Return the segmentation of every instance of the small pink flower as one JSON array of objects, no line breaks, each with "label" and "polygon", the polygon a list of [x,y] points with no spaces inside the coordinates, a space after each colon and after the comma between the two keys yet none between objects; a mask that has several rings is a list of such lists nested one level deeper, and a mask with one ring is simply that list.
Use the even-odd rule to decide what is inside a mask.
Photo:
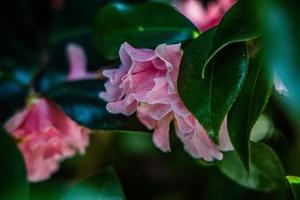
[{"label": "small pink flower", "polygon": [[74,80],[89,79],[93,79],[97,78],[97,73],[93,72],[88,72],[87,69],[87,59],[84,51],[82,47],[74,43],[69,43],[66,48],[67,58],[68,56],[69,68],[69,73],[67,79],[71,81]]},{"label": "small pink flower", "polygon": [[219,24],[224,15],[231,6],[236,3],[236,0],[216,0],[212,2],[208,3],[207,8],[205,8],[201,1],[195,0],[186,0],[184,1],[175,1],[174,5],[180,12],[193,22],[198,29],[203,32]]},{"label": "small pink flower", "polygon": [[155,50],[145,49],[136,49],[124,42],[120,49],[120,57],[122,64],[119,69],[104,70],[103,73],[110,80],[105,84],[106,92],[100,92],[100,97],[108,102],[107,106],[107,110],[112,113],[121,113],[125,115],[130,115],[137,111],[138,118],[148,129],[154,129],[153,140],[156,146],[165,152],[170,151],[169,136],[169,125],[171,121],[175,122],[176,133],[183,143],[186,151],[196,158],[202,158],[208,161],[215,159],[222,160],[222,154],[220,150],[228,150],[232,149],[227,130],[227,123],[224,119],[220,132],[220,146],[215,145],[208,136],[205,130],[193,115],[186,108],[180,98],[177,91],[177,83],[179,68],[183,52],[180,48],[180,44],[172,45],[161,44]]},{"label": "small pink flower", "polygon": [[51,175],[58,170],[60,161],[75,154],[77,150],[82,154],[85,153],[85,149],[89,143],[88,129],[78,125],[72,120],[51,101],[44,98],[39,98],[33,100],[25,109],[12,117],[5,125],[6,130],[18,141],[18,146],[22,153],[25,161],[28,175],[28,180],[32,182],[36,182],[48,179]]}]

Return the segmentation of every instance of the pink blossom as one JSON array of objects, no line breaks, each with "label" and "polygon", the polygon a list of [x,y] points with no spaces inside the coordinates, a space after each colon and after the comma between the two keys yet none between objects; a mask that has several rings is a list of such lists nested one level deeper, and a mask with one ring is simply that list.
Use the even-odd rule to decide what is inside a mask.
[{"label": "pink blossom", "polygon": [[24,109],[12,117],[5,125],[6,130],[18,141],[18,146],[23,155],[27,170],[29,181],[36,182],[48,179],[52,174],[58,170],[60,161],[66,158],[73,156],[76,152],[78,150],[80,154],[85,153],[85,149],[89,143],[88,129],[78,125],[66,115],[50,100],[43,98],[32,99],[32,102]]},{"label": "pink blossom", "polygon": [[180,64],[183,52],[180,48],[180,44],[172,45],[161,44],[155,50],[145,49],[136,49],[125,42],[121,47],[119,53],[122,64],[119,69],[104,70],[103,75],[110,79],[105,84],[106,92],[100,92],[100,97],[108,102],[107,106],[107,110],[112,113],[121,113],[125,115],[130,115],[137,111],[138,119],[149,129],[154,129],[153,140],[155,145],[164,152],[170,151],[169,136],[169,125],[172,120],[175,124],[176,133],[183,143],[186,151],[196,158],[202,158],[208,161],[215,159],[222,160],[222,154],[219,150],[230,150],[232,147],[228,136],[226,120],[222,124],[220,132],[220,146],[213,143],[202,126],[192,114],[186,108],[180,98],[177,91],[177,81]]},{"label": "pink blossom", "polygon": [[193,22],[198,29],[203,32],[219,24],[224,15],[231,6],[236,3],[236,0],[216,0],[212,2],[208,3],[207,8],[205,8],[201,1],[195,0],[187,0],[183,1],[175,1],[174,4],[177,9],[184,15]]},{"label": "pink blossom", "polygon": [[97,73],[88,72],[87,69],[87,59],[84,51],[82,47],[74,43],[69,43],[66,48],[67,58],[68,56],[69,68],[69,73],[67,79],[71,81],[73,80],[88,79],[93,79],[97,78]]}]

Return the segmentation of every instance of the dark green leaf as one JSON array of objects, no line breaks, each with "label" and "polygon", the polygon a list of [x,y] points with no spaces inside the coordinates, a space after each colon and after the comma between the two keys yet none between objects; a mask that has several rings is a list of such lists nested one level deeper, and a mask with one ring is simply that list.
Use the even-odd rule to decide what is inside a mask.
[{"label": "dark green leaf", "polygon": [[68,183],[66,181],[60,180],[56,180],[52,178],[49,180],[37,183],[34,183],[30,184],[30,200],[62,200],[62,198],[66,191]]},{"label": "dark green leaf", "polygon": [[8,119],[17,109],[21,108],[24,104],[28,89],[28,85],[32,76],[30,72],[30,70],[26,70],[22,67],[16,67],[13,63],[13,65],[8,64],[6,65],[1,62],[0,63],[0,108],[1,112],[0,121],[4,121]]},{"label": "dark green leaf", "polygon": [[95,26],[95,35],[98,48],[104,56],[110,59],[114,59],[118,58],[118,51],[122,43],[127,42],[136,47],[143,48],[147,47],[152,48],[163,43],[177,43],[189,39],[191,39],[199,34],[197,30],[191,22],[169,5],[157,3],[149,3],[134,5],[130,5],[118,3],[111,4],[100,10],[96,17]]},{"label": "dark green leaf", "polygon": [[207,51],[207,47],[209,47],[214,31],[214,29],[203,34],[198,38],[190,43],[185,49],[181,64],[179,76],[179,84],[178,84],[180,96],[187,107],[196,117],[213,138],[216,139],[218,134],[219,128],[225,116],[234,102],[242,87],[246,75],[248,60],[244,43],[238,43],[228,46],[218,53],[215,58],[209,64],[207,68],[207,76],[203,79],[201,76],[202,69],[201,62]]},{"label": "dark green leaf", "polygon": [[206,71],[205,73],[206,66],[213,57],[223,48],[228,45],[233,43],[251,40],[256,38],[260,35],[256,23],[255,12],[252,5],[252,2],[248,0],[238,1],[225,15],[220,23],[217,27],[212,44],[206,57],[202,59],[201,63],[198,65],[203,66],[202,77],[206,76]]},{"label": "dark green leaf", "polygon": [[123,192],[117,176],[115,172],[112,168],[109,168],[104,170],[99,173],[85,179],[74,186],[73,186],[63,199],[66,200],[121,200],[125,200],[125,196]]},{"label": "dark green leaf", "polygon": [[77,81],[67,82],[57,85],[44,92],[45,95],[52,98],[68,115],[80,124],[92,129],[111,130],[119,130],[124,129],[136,131],[142,131],[147,130],[133,117],[126,117],[122,115],[110,114],[106,109],[106,102],[102,101],[99,97],[99,92],[105,90],[103,86],[105,82],[102,80],[83,80]]},{"label": "dark green leaf", "polygon": [[29,185],[27,181],[27,175],[25,167],[23,162],[23,158],[18,149],[15,143],[1,127],[0,132],[0,158],[1,162],[0,169],[0,199],[7,200],[18,200],[20,199],[25,200],[29,200]]},{"label": "dark green leaf", "polygon": [[253,127],[255,123],[258,119],[262,113],[267,103],[269,98],[272,91],[273,84],[272,79],[268,76],[264,58],[259,54],[256,57],[250,60],[249,69],[245,84],[237,100],[230,111],[228,117],[228,128],[231,141],[234,147],[241,159],[247,170],[249,167],[249,144],[250,134]]},{"label": "dark green leaf", "polygon": [[87,1],[77,0],[63,0],[64,4],[63,9],[55,13],[54,21],[50,36],[49,61],[49,65],[58,72],[62,72],[67,73],[69,65],[67,58],[66,52],[66,48],[67,44],[72,43],[78,44],[84,49],[87,59],[87,66],[89,70],[98,70],[100,66],[106,65],[106,60],[101,57],[97,51],[95,43],[93,36],[92,27],[94,18],[100,8],[110,1],[108,0],[91,0]]},{"label": "dark green leaf", "polygon": [[300,178],[295,176],[288,176],[286,177],[288,181],[289,182],[293,192],[295,200],[299,200],[300,198]]},{"label": "dark green leaf", "polygon": [[227,176],[234,181],[243,186],[249,188],[268,192],[280,189],[286,188],[286,184],[284,172],[281,163],[279,159],[275,153],[271,148],[266,145],[258,143],[251,142],[251,156],[249,174],[244,167],[236,152],[237,151],[232,151],[224,153],[224,157],[222,161],[218,163],[219,169]]}]

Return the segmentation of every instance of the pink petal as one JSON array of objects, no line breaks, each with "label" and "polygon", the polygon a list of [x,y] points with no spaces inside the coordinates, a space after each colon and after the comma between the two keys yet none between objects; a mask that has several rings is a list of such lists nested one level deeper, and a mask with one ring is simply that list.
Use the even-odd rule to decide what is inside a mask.
[{"label": "pink petal", "polygon": [[137,107],[137,101],[132,101],[131,103],[127,103],[126,100],[118,100],[120,101],[111,102],[107,104],[106,109],[111,113],[117,114],[119,113],[123,114],[127,116],[131,115],[136,111]]},{"label": "pink petal", "polygon": [[155,128],[156,124],[156,120],[149,115],[149,105],[147,104],[142,103],[139,107],[138,105],[137,112],[137,116],[140,122],[145,125],[149,130],[150,128],[150,130]]},{"label": "pink petal", "polygon": [[130,64],[132,63],[128,62],[128,58],[126,58],[126,54],[128,55],[131,60],[132,61],[136,61],[140,62],[151,61],[154,57],[155,56],[153,50],[145,49],[137,49],[133,47],[129,44],[125,42],[125,43],[122,44],[120,48],[120,58],[123,64],[127,64],[132,65]]},{"label": "pink petal", "polygon": [[164,117],[169,113],[172,111],[172,107],[170,105],[162,104],[152,104],[154,105],[149,105],[149,111],[148,109],[149,114],[152,118],[156,120],[160,120]]},{"label": "pink petal", "polygon": [[148,92],[146,96],[147,100],[147,103],[152,104],[157,104],[155,103],[162,104],[170,104],[170,102],[168,92],[168,83],[165,78],[155,78],[154,81],[155,84],[151,91]]},{"label": "pink petal", "polygon": [[157,120],[157,125],[154,131],[153,136],[153,141],[157,148],[161,149],[163,152],[167,152],[171,151],[169,141],[169,126],[172,119],[172,115],[170,114],[169,114],[162,119],[158,121]]},{"label": "pink petal", "polygon": [[[184,118],[186,124],[190,124],[194,123],[193,132],[189,134],[181,131],[186,129],[178,128],[176,128],[176,131],[177,135],[182,141],[184,145],[185,150],[192,156],[196,158],[202,158],[207,161],[211,161],[215,159],[220,160],[222,159],[222,153],[218,150],[217,146],[213,143],[204,129],[198,122],[198,121],[192,118]],[[177,121],[179,120],[177,117]],[[186,122],[189,121],[191,122]],[[179,121],[178,124],[180,123]]]},{"label": "pink petal", "polygon": [[78,45],[73,43],[67,44],[66,51],[69,63],[69,69],[68,80],[90,79],[96,78],[97,76],[97,74],[95,73],[91,73],[87,72],[87,61],[85,53],[81,46]]},{"label": "pink petal", "polygon": [[219,144],[218,146],[221,151],[227,151],[234,150],[233,146],[230,140],[229,135],[227,128],[227,116],[226,116],[220,128],[219,135]]}]

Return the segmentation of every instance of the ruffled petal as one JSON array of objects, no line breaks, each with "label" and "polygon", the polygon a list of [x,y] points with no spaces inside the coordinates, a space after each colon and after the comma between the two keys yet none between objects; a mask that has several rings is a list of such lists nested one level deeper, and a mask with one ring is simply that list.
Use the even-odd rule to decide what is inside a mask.
[{"label": "ruffled petal", "polygon": [[168,115],[161,119],[162,120],[157,121],[157,124],[153,134],[153,141],[156,147],[163,151],[163,152],[167,152],[171,151],[169,141],[169,126],[172,119],[172,114],[168,114]]}]

